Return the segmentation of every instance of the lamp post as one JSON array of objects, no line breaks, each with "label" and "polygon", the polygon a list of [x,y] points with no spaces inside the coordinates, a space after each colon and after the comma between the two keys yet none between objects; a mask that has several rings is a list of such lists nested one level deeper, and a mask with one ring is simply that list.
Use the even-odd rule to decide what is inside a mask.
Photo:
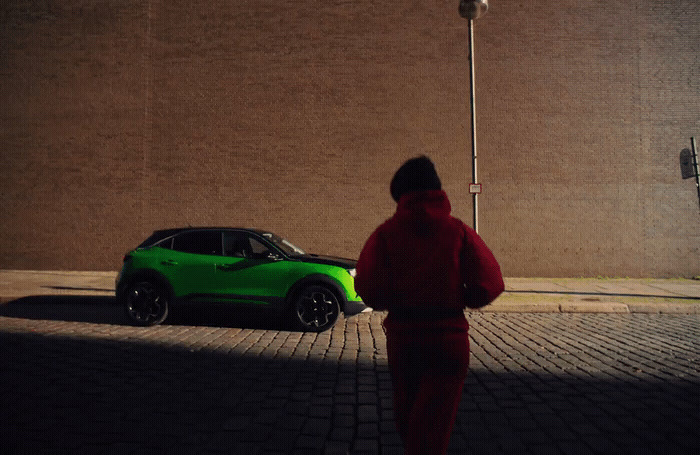
[{"label": "lamp post", "polygon": [[477,159],[476,136],[475,84],[474,55],[474,38],[473,21],[486,13],[488,9],[488,0],[460,0],[459,8],[459,12],[462,17],[468,20],[469,44],[470,87],[471,123],[471,141],[472,163],[472,182],[468,188],[473,197],[473,228],[478,234],[478,195],[481,191],[481,186],[478,182],[477,177]]}]

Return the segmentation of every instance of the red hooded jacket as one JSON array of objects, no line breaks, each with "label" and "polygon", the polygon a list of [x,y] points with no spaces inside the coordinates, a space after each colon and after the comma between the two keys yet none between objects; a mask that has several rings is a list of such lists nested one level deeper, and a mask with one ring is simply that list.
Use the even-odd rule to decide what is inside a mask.
[{"label": "red hooded jacket", "polygon": [[441,190],[407,192],[400,198],[395,215],[377,228],[367,241],[360,255],[356,269],[355,288],[366,304],[376,310],[390,310],[384,325],[388,328],[405,324],[398,318],[392,317],[392,313],[425,314],[426,318],[418,317],[409,325],[450,326],[467,327],[465,317],[441,318],[430,318],[430,313],[454,314],[468,306],[472,308],[479,308],[493,301],[504,289],[500,268],[492,253],[475,231],[458,219],[451,216],[451,206],[445,192]]}]

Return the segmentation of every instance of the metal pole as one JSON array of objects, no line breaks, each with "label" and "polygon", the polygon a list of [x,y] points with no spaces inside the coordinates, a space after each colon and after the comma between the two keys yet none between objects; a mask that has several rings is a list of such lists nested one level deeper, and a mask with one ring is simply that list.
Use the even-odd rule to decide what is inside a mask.
[{"label": "metal pole", "polygon": [[696,142],[695,137],[691,137],[691,142],[693,161],[695,172],[696,185],[698,197],[698,201],[700,205],[700,170],[699,166],[697,153]]},{"label": "metal pole", "polygon": [[[472,183],[478,183],[477,176],[476,120],[475,97],[475,80],[474,57],[474,40],[473,19],[468,19],[469,41],[469,54],[470,76],[470,94],[471,116],[471,143],[472,165]],[[478,193],[473,193],[473,228],[478,234]]]}]

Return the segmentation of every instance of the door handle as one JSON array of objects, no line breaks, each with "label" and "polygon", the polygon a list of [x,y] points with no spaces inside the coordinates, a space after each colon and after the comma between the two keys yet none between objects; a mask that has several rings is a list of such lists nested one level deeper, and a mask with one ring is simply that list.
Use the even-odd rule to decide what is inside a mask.
[{"label": "door handle", "polygon": [[169,259],[167,260],[161,261],[161,265],[171,266],[178,265],[178,262],[171,259]]}]

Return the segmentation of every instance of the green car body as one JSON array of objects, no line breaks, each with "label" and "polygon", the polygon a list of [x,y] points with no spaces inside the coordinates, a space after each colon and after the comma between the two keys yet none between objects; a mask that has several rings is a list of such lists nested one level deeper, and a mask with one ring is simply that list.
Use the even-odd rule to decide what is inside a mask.
[{"label": "green car body", "polygon": [[173,302],[209,303],[214,302],[272,308],[290,316],[300,329],[317,331],[326,330],[334,324],[340,310],[348,316],[366,309],[354,288],[354,260],[307,254],[287,241],[267,231],[237,228],[183,228],[157,231],[138,247],[127,254],[116,282],[117,299],[123,304],[130,319],[139,325],[153,325],[162,322],[167,315],[168,308]]}]

